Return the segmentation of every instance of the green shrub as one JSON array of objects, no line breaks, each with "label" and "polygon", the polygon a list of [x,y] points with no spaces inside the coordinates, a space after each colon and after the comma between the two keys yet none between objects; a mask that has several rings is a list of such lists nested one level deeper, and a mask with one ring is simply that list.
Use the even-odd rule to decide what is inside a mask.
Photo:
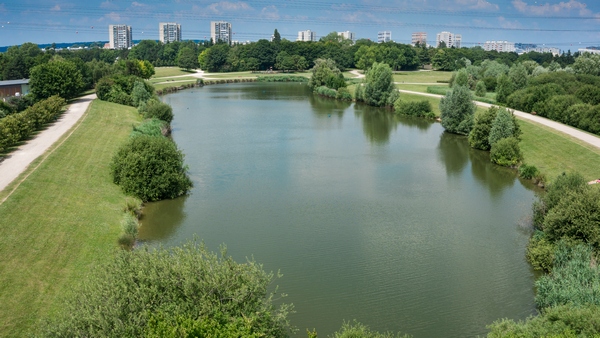
[{"label": "green shrub", "polygon": [[329,88],[325,86],[320,86],[315,89],[315,93],[316,93],[319,95],[328,97],[332,98],[336,98],[338,94],[336,90],[334,89]]},{"label": "green shrub", "polygon": [[497,80],[496,77],[491,77],[487,76],[489,77],[484,77],[483,80],[487,91],[491,92],[495,92],[497,84]]},{"label": "green shrub", "polygon": [[131,95],[132,102],[135,107],[138,107],[142,102],[146,102],[147,101],[152,97],[151,93],[147,91],[142,81],[136,81],[133,89]]},{"label": "green shrub", "polygon": [[[137,82],[139,89],[142,85],[145,91],[151,95],[154,94],[154,87],[150,84],[139,77],[132,75],[112,75],[114,76],[101,78],[96,85],[96,92],[99,99],[115,103],[137,107],[132,97],[133,90]],[[137,95],[141,97],[145,96],[147,94],[142,94],[140,90]]]},{"label": "green shrub", "polygon": [[573,245],[569,245],[564,242],[559,242],[554,255],[554,266],[550,275],[545,275],[539,278],[536,283],[537,294],[535,299],[536,303],[539,308],[546,308],[570,304],[575,306],[600,305],[600,271],[595,264],[591,265],[592,255],[592,251],[591,247],[581,244]]},{"label": "green shrub", "polygon": [[489,332],[487,338],[530,337],[561,337],[565,338],[572,337],[597,337],[600,333],[600,307],[593,305],[578,306],[572,305],[560,305],[555,307],[543,309],[541,315],[529,317],[526,321],[516,322],[512,320],[506,319],[499,320],[488,326]]},{"label": "green shrub", "polygon": [[108,95],[114,85],[114,81],[109,77],[102,77],[97,83],[95,87],[96,94],[99,99],[104,101],[108,101]]},{"label": "green shrub", "polygon": [[549,210],[544,218],[544,230],[551,241],[557,241],[565,238],[582,241],[591,245],[596,249],[600,249],[600,189],[586,188],[583,189],[567,192],[558,202],[554,207]]},{"label": "green shrub", "polygon": [[[196,327],[194,322],[198,321],[198,327],[208,329],[206,337],[220,337],[217,332],[243,332],[245,324],[262,337],[287,337],[291,331],[287,316],[291,306],[283,304],[276,307],[273,303],[273,293],[269,292],[269,285],[274,277],[272,273],[265,273],[260,265],[251,260],[243,264],[235,263],[223,248],[220,256],[207,251],[203,245],[190,243],[172,249],[143,247],[132,251],[119,251],[108,264],[95,268],[91,275],[81,279],[81,286],[72,292],[55,315],[41,325],[40,336],[47,337],[158,337],[169,337],[185,328]],[[246,335],[233,335],[228,337],[246,337]],[[187,335],[174,335],[179,338]]]},{"label": "green shrub", "polygon": [[380,107],[387,106],[392,106],[398,97],[398,93],[395,88],[393,81],[392,71],[388,64],[375,62],[368,71],[366,76],[364,90],[364,94],[362,98],[368,105]]},{"label": "green shrub", "polygon": [[303,76],[285,75],[275,75],[273,76],[258,76],[256,80],[258,82],[308,82],[309,80],[308,78]]},{"label": "green shrub", "polygon": [[524,163],[519,167],[519,175],[521,178],[528,179],[533,179],[539,175],[539,172],[537,168],[533,165],[528,165]]},{"label": "green shrub", "polygon": [[585,103],[591,104],[592,105],[596,105],[600,104],[600,88],[594,85],[587,84],[582,86],[575,92],[575,96],[580,100]]},{"label": "green shrub", "polygon": [[121,89],[120,88],[115,86],[110,89],[106,97],[106,101],[123,105],[132,106],[133,106],[133,101],[130,95],[126,93]]},{"label": "green shrub", "polygon": [[568,108],[572,106],[581,102],[578,98],[573,95],[556,95],[544,101],[538,103],[532,108],[540,115],[556,121],[567,124],[569,123],[569,115],[567,114]]},{"label": "green shrub", "polygon": [[406,335],[402,335],[399,333],[395,334],[390,332],[382,333],[370,330],[369,327],[354,320],[353,322],[343,322],[341,329],[337,331],[333,334],[332,338],[407,338],[411,336]]},{"label": "green shrub", "polygon": [[491,128],[494,121],[499,108],[495,106],[491,106],[488,110],[481,114],[475,116],[475,119],[473,127],[469,134],[468,140],[471,147],[477,149],[489,151],[491,148],[489,141],[489,137]]},{"label": "green shrub", "polygon": [[583,176],[577,173],[563,173],[557,177],[553,183],[546,187],[546,192],[534,205],[533,220],[536,227],[543,230],[543,222],[546,214],[558,204],[563,197],[574,191],[578,191],[588,188],[587,184]]},{"label": "green shrub", "polygon": [[458,86],[464,86],[468,87],[468,75],[467,70],[463,68],[464,69],[461,69],[457,72],[451,87]]},{"label": "green shrub", "polygon": [[522,160],[522,154],[517,139],[513,137],[507,137],[509,138],[504,138],[498,141],[492,145],[490,153],[491,161],[499,165],[508,167],[515,166]]},{"label": "green shrub", "polygon": [[536,231],[528,243],[526,255],[527,259],[534,269],[546,272],[548,272],[552,269],[554,258],[554,252],[556,248],[554,244],[547,240],[545,233],[541,231]]},{"label": "green shrub", "polygon": [[171,107],[167,104],[160,101],[156,99],[151,99],[139,106],[138,110],[146,119],[150,119],[154,118],[170,123],[174,116]]},{"label": "green shrub", "polygon": [[131,134],[132,137],[142,135],[157,136],[155,137],[165,136],[169,134],[169,125],[167,122],[160,120],[156,118],[152,118],[144,121],[138,125],[133,127],[133,130]]},{"label": "green shrub", "polygon": [[[500,103],[507,103],[507,98],[516,90],[514,85],[511,81],[507,75],[504,74],[499,77],[497,81],[496,92],[497,93],[496,100]],[[513,108],[517,108],[511,105],[509,105]]]},{"label": "green shrub", "polygon": [[511,113],[504,108],[500,108],[497,112],[495,117],[492,123],[491,127],[488,141],[491,147],[498,141],[505,138],[511,137],[515,137],[515,126],[516,124]]},{"label": "green shrub", "polygon": [[487,89],[485,84],[484,81],[478,81],[476,85],[475,95],[479,97],[485,97],[487,92]]},{"label": "green shrub", "polygon": [[352,95],[349,90],[345,87],[342,87],[338,89],[336,98],[343,101],[352,101],[353,99]]},{"label": "green shrub", "polygon": [[165,199],[171,199],[185,194],[192,188],[192,183],[186,173],[186,168],[183,162],[183,155],[172,141],[164,137],[154,137],[146,135],[141,135],[130,139],[128,143],[121,147],[113,158],[111,169],[114,183],[120,185],[124,192],[139,198],[143,201],[155,201]]},{"label": "green shrub", "polygon": [[394,105],[395,111],[398,114],[420,117],[435,118],[435,114],[432,109],[430,102],[426,100],[420,101],[402,101],[401,99],[397,99]]}]

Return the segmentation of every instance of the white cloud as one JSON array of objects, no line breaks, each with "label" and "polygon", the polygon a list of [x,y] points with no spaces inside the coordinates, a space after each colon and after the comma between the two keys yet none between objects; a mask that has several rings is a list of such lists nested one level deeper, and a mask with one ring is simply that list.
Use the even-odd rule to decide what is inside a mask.
[{"label": "white cloud", "polygon": [[538,4],[535,2],[531,5],[526,2],[522,0],[513,0],[512,3],[515,9],[517,9],[519,12],[537,15],[550,15],[563,14],[566,12],[570,12],[574,11],[579,13],[580,16],[588,16],[592,14],[592,11],[588,9],[586,4],[575,0],[570,0],[567,2],[561,2],[554,4],[546,3],[542,4]]},{"label": "white cloud", "polygon": [[456,4],[464,7],[465,8],[471,9],[486,10],[499,10],[499,6],[496,4],[491,3],[485,0],[455,0]]},{"label": "white cloud", "polygon": [[223,1],[221,2],[214,3],[208,6],[208,9],[216,14],[220,14],[224,12],[233,11],[248,10],[252,8],[246,3],[244,2],[233,2]]},{"label": "white cloud", "polygon": [[501,16],[497,18],[500,25],[502,28],[511,29],[517,29],[522,28],[522,25],[517,21],[511,21]]},{"label": "white cloud", "polygon": [[119,7],[113,2],[109,0],[105,1],[100,4],[100,8],[107,9],[109,9]]},{"label": "white cloud", "polygon": [[136,2],[132,2],[131,7],[145,7],[148,6],[142,3]]},{"label": "white cloud", "polygon": [[267,19],[274,20],[278,20],[280,17],[277,7],[273,5],[269,5],[271,6],[264,7],[261,11],[261,17]]},{"label": "white cloud", "polygon": [[125,18],[120,15],[121,14],[114,12],[110,12],[112,13],[105,14],[101,19],[100,17],[99,21],[104,21],[106,20],[112,22],[116,24],[119,24],[120,21],[125,21]]},{"label": "white cloud", "polygon": [[61,8],[57,3],[55,6],[51,8],[51,11],[60,11],[61,9]]}]

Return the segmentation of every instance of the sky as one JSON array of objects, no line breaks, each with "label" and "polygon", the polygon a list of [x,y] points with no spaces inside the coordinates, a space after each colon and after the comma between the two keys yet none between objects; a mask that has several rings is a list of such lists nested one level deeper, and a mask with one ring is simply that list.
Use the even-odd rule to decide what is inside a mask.
[{"label": "sky", "polygon": [[157,0],[0,0],[0,46],[18,45],[27,42],[37,43],[103,41],[108,41],[108,24],[125,24],[132,26],[133,40],[150,39],[158,40],[158,22],[175,22],[181,24],[183,40],[210,38],[210,21],[226,21],[232,24],[233,40],[250,41],[269,39],[276,28],[285,39],[295,40],[299,30],[313,30],[320,38],[333,31],[350,31],[355,33],[357,38],[376,40],[378,31],[392,31],[392,40],[401,43],[410,43],[412,32],[427,32],[428,43],[435,44],[436,33],[447,31],[462,35],[463,46],[478,46],[489,40],[503,40],[575,50],[589,46],[600,46],[600,0],[363,0],[261,0],[251,1]]}]

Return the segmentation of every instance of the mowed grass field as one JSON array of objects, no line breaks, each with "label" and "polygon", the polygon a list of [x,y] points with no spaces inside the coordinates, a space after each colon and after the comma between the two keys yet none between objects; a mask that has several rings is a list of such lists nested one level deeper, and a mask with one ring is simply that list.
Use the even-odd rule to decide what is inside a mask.
[{"label": "mowed grass field", "polygon": [[[119,146],[127,140],[132,128],[140,119],[135,109],[101,101],[95,100],[70,137],[50,154],[45,161],[37,160],[31,167],[41,163],[0,207],[0,337],[24,337],[35,325],[37,321],[56,310],[62,297],[86,276],[91,267],[107,260],[119,249],[116,242],[121,231],[120,226],[125,199],[119,187],[112,183],[109,168],[110,161]],[[0,193],[0,202],[16,185],[20,178]]]},{"label": "mowed grass field", "polygon": [[452,75],[452,72],[438,71],[400,71],[398,72],[394,72],[393,77],[394,82],[419,83],[438,83],[438,81],[449,81]]},{"label": "mowed grass field", "polygon": [[187,75],[195,73],[195,71],[187,71],[182,69],[178,67],[155,67],[155,73],[153,77],[151,78],[169,77]]}]

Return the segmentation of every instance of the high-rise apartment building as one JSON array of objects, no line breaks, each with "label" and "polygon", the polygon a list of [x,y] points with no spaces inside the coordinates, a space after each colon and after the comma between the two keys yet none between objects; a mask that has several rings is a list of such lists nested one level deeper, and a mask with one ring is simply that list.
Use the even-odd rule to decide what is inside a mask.
[{"label": "high-rise apartment building", "polygon": [[132,47],[132,30],[131,26],[123,25],[109,25],[109,49],[128,49]]},{"label": "high-rise apartment building", "polygon": [[509,52],[513,52],[517,49],[515,49],[515,44],[511,42],[505,41],[486,41],[483,47],[484,51],[488,51]]},{"label": "high-rise apartment building", "polygon": [[392,32],[390,31],[382,31],[378,32],[378,43],[383,43],[393,41],[391,40]]},{"label": "high-rise apartment building", "polygon": [[453,47],[457,48],[461,48],[461,44],[462,36],[459,34],[454,34],[450,32],[443,31],[443,32],[437,34],[436,39],[436,47],[439,47],[440,43],[443,41],[448,48]]},{"label": "high-rise apartment building", "polygon": [[417,44],[417,43],[422,46],[426,46],[427,44],[427,33],[425,32],[413,32],[411,42],[413,46]]},{"label": "high-rise apartment building", "polygon": [[227,22],[223,21],[211,21],[211,37],[214,43],[221,41],[231,45],[232,39],[232,33],[231,24]]},{"label": "high-rise apartment building", "polygon": [[317,41],[317,39],[316,32],[310,30],[307,30],[303,31],[299,31],[298,34],[296,41]]},{"label": "high-rise apartment building", "polygon": [[176,23],[168,23],[160,22],[159,25],[159,39],[162,43],[166,43],[178,41],[181,41],[181,25]]},{"label": "high-rise apartment building", "polygon": [[356,38],[355,39],[355,34],[354,32],[346,31],[344,32],[338,32],[338,35],[342,37],[344,39],[350,40],[353,42],[355,42]]}]

